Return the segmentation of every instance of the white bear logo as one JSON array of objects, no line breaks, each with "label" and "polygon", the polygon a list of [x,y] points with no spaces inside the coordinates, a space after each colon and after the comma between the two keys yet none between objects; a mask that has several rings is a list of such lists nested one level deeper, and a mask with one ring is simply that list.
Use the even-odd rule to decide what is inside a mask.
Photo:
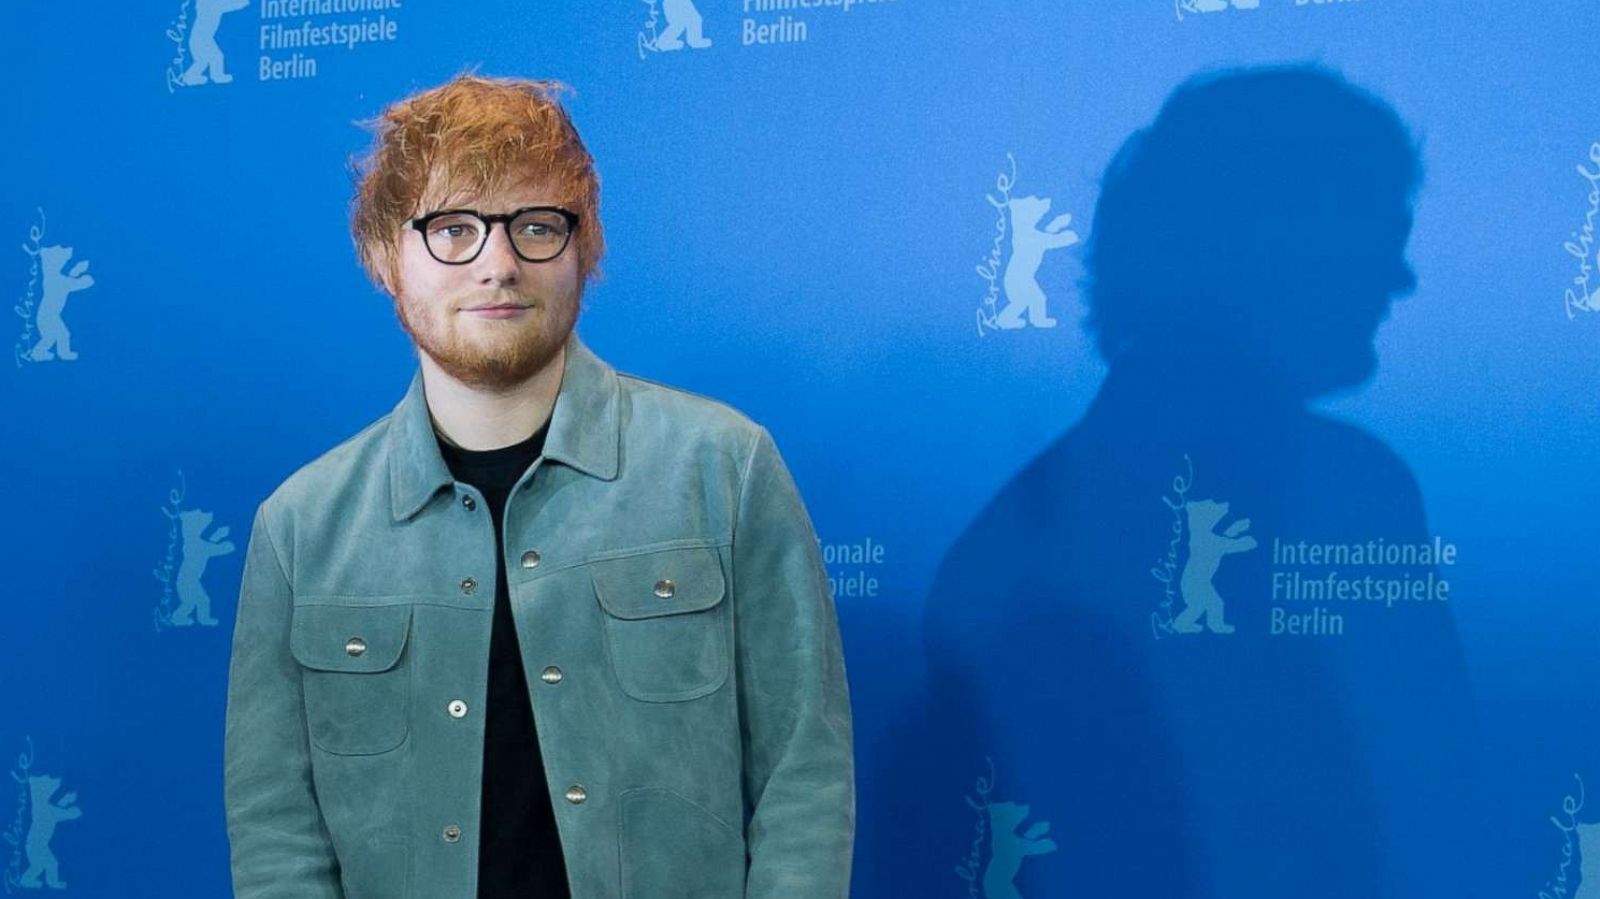
[{"label": "white bear logo", "polygon": [[[1175,6],[1177,17],[1181,22],[1184,12],[1201,13],[1211,13],[1224,11],[1230,8],[1229,0],[1175,0]],[[1259,8],[1260,4],[1259,0],[1231,0],[1232,8],[1242,10]]]},{"label": "white bear logo", "polygon": [[180,602],[170,615],[170,623],[175,626],[188,626],[197,623],[204,626],[215,626],[219,621],[210,614],[210,598],[201,581],[207,563],[213,557],[235,552],[235,545],[227,539],[229,527],[220,527],[208,537],[203,534],[214,518],[213,513],[196,510],[186,510],[179,513],[182,531],[182,558],[176,578],[176,587]]},{"label": "white bear logo", "polygon": [[71,293],[86,289],[94,284],[94,279],[86,273],[89,263],[82,259],[69,271],[65,271],[66,264],[73,257],[73,247],[59,246],[41,247],[38,251],[43,277],[43,294],[36,316],[36,326],[41,336],[28,355],[34,361],[46,361],[53,358],[65,361],[75,360],[78,354],[71,349],[69,332],[62,316],[67,299]]},{"label": "white bear logo", "polygon": [[1014,882],[1025,857],[1055,852],[1057,847],[1054,841],[1046,836],[1050,827],[1049,821],[1037,821],[1021,834],[1016,831],[1030,815],[1029,806],[1011,802],[998,802],[987,805],[991,826],[991,857],[982,879],[984,899],[1023,899]]},{"label": "white bear logo", "polygon": [[1572,899],[1600,899],[1600,824],[1592,823],[1577,823],[1576,828],[1579,840],[1580,876],[1578,889],[1573,893]]},{"label": "white bear logo", "polygon": [[1172,621],[1172,630],[1177,633],[1190,634],[1201,632],[1199,621],[1204,616],[1207,629],[1218,634],[1232,634],[1235,628],[1225,622],[1223,601],[1212,582],[1224,556],[1254,549],[1258,544],[1253,537],[1244,534],[1250,527],[1249,519],[1239,519],[1220,534],[1213,529],[1228,513],[1229,504],[1212,500],[1196,500],[1185,503],[1189,533],[1188,557],[1181,575],[1181,594],[1186,606]]},{"label": "white bear logo", "polygon": [[52,800],[61,783],[60,779],[43,775],[26,777],[30,791],[31,823],[26,837],[25,850],[28,867],[21,876],[19,883],[24,888],[35,889],[45,886],[55,889],[64,889],[67,884],[59,879],[58,861],[49,846],[58,822],[82,817],[82,809],[75,804],[77,794],[69,792],[61,797],[59,804]]},{"label": "white bear logo", "polygon": [[668,51],[681,49],[685,44],[694,49],[702,49],[711,46],[712,42],[703,35],[703,21],[701,15],[691,0],[663,0],[663,8],[667,21],[667,27],[656,39],[655,46],[657,50]]},{"label": "white bear logo", "polygon": [[[692,0],[661,0],[658,8],[658,0],[644,0],[650,8],[650,16],[638,38],[640,57],[644,58],[646,50],[665,52],[681,50],[686,46],[695,49],[703,49],[712,46],[712,41],[703,34],[703,18]],[[665,28],[657,32],[662,13],[666,20]]]},{"label": "white bear logo", "polygon": [[245,8],[249,5],[249,0],[197,0],[195,21],[190,36],[190,48],[192,63],[179,79],[183,85],[196,86],[207,82],[224,84],[234,80],[225,71],[223,51],[214,38],[224,14]]},{"label": "white bear logo", "polygon": [[1009,198],[1007,205],[1011,227],[1011,253],[1002,278],[1008,305],[997,314],[995,323],[1001,329],[1020,329],[1030,324],[1041,328],[1054,327],[1058,322],[1045,311],[1046,295],[1037,281],[1037,274],[1046,252],[1074,245],[1080,236],[1067,228],[1072,218],[1070,214],[1057,215],[1042,230],[1037,226],[1050,209],[1051,199],[1034,196]]}]

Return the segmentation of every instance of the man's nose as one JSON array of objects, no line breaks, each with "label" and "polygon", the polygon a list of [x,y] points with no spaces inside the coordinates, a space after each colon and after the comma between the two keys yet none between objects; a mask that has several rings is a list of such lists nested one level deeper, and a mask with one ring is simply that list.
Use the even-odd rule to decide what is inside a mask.
[{"label": "man's nose", "polygon": [[485,245],[474,262],[474,274],[481,283],[491,283],[508,284],[517,282],[519,274],[519,260],[512,247],[508,232],[499,224],[490,226]]}]

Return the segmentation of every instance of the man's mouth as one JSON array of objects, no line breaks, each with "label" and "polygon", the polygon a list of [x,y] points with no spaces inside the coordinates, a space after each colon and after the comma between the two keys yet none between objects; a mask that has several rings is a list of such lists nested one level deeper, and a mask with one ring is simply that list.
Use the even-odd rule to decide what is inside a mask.
[{"label": "man's mouth", "polygon": [[522,309],[529,308],[529,304],[502,303],[472,307],[467,307],[468,311],[477,311],[501,309]]}]

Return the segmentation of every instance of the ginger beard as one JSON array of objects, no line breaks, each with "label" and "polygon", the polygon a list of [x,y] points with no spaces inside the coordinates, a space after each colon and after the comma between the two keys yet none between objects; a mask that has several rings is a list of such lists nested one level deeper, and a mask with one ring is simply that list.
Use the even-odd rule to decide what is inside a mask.
[{"label": "ginger beard", "polygon": [[[395,295],[395,307],[400,323],[420,351],[426,353],[445,373],[463,384],[480,390],[505,391],[524,383],[552,362],[575,325],[581,301],[581,286],[571,291],[549,291],[541,295],[524,294],[511,289],[481,288],[450,297],[419,297],[402,290]],[[470,307],[493,303],[521,303],[530,307],[519,314],[505,318],[489,318],[466,310]]]}]

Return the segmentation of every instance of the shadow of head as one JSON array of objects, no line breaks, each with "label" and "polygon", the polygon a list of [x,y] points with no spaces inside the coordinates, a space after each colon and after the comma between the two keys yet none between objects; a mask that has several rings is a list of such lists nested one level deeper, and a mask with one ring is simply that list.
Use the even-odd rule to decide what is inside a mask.
[{"label": "shadow of head", "polygon": [[1364,382],[1377,367],[1373,339],[1392,302],[1417,286],[1404,252],[1412,221],[1411,204],[1422,179],[1419,149],[1399,116],[1384,101],[1320,65],[1292,65],[1220,71],[1190,78],[1169,97],[1152,123],[1126,140],[1107,168],[1085,259],[1089,322],[1103,356],[1113,367],[1128,354],[1158,354],[1196,367],[1224,365],[1251,378],[1272,379],[1302,399]]}]

